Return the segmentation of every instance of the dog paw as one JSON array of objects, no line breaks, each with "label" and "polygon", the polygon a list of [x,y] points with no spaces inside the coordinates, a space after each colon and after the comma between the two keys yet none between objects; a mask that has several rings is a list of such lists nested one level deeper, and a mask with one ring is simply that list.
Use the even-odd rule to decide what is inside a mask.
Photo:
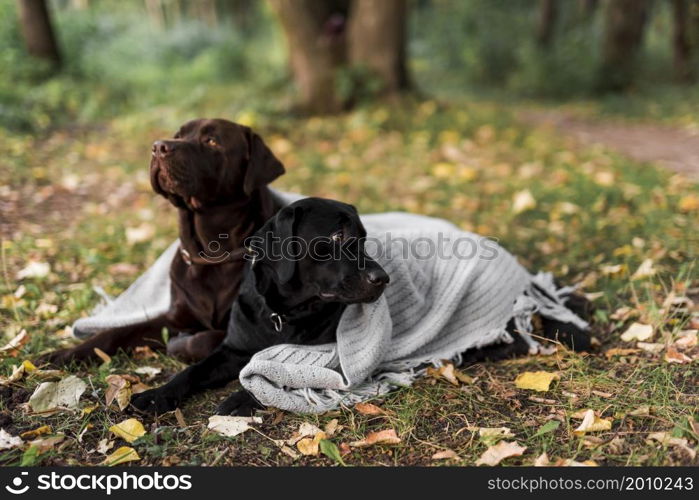
[{"label": "dog paw", "polygon": [[247,391],[236,391],[220,404],[215,413],[217,415],[248,416],[254,415],[255,411],[264,407]]},{"label": "dog paw", "polygon": [[132,396],[131,401],[131,406],[140,412],[148,414],[161,414],[175,410],[179,405],[181,399],[168,393],[160,388],[155,388]]}]

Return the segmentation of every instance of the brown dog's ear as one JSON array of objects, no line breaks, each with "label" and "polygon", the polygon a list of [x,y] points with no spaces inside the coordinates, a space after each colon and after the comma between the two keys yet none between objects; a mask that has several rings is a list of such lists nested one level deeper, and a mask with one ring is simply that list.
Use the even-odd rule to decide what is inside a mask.
[{"label": "brown dog's ear", "polygon": [[282,164],[274,155],[260,137],[249,129],[247,129],[247,136],[249,151],[249,159],[244,180],[243,188],[246,195],[250,195],[255,190],[270,183],[278,177],[286,172]]}]

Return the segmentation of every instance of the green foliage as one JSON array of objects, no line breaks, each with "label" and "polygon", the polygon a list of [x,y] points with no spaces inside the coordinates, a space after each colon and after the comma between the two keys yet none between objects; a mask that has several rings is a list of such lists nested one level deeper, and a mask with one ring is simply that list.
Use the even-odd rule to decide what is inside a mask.
[{"label": "green foliage", "polygon": [[226,84],[234,88],[242,83],[264,84],[277,78],[284,62],[274,26],[262,22],[253,34],[246,33],[227,22],[211,27],[195,19],[188,19],[158,30],[148,18],[141,4],[123,4],[116,9],[110,4],[98,4],[86,10],[55,9],[54,19],[64,62],[60,72],[52,76],[48,67],[27,55],[19,31],[14,2],[1,2],[0,10],[0,127],[29,131],[76,121],[87,122],[113,116],[138,107],[163,105],[178,100],[196,99],[205,94],[209,85]]}]

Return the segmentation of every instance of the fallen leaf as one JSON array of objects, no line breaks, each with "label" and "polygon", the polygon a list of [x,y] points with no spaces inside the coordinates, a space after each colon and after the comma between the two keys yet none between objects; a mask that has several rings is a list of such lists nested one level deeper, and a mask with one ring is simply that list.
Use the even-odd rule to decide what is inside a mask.
[{"label": "fallen leaf", "polygon": [[536,467],[543,467],[550,466],[550,461],[548,456],[546,452],[545,452],[536,458],[533,465]]},{"label": "fallen leaf", "polygon": [[697,330],[687,330],[679,333],[678,339],[674,342],[675,347],[682,349],[689,349],[697,346],[698,342],[698,334]]},{"label": "fallen leaf", "polygon": [[653,276],[657,273],[653,265],[653,259],[645,259],[631,277],[632,280],[636,280],[648,278]]},{"label": "fallen leaf", "polygon": [[629,413],[629,415],[634,416],[648,416],[650,415],[650,411],[651,409],[649,405],[642,405],[637,408]]},{"label": "fallen leaf", "polygon": [[318,456],[320,449],[320,442],[326,439],[326,435],[323,431],[319,431],[321,432],[316,433],[314,437],[307,437],[303,438],[296,443],[297,448],[302,455],[309,456]]},{"label": "fallen leaf", "polygon": [[114,441],[112,441],[107,438],[102,438],[98,443],[97,448],[96,446],[96,451],[101,454],[106,455],[109,450],[113,448],[114,444]]},{"label": "fallen leaf", "polygon": [[362,440],[349,443],[350,446],[355,447],[365,447],[380,444],[397,444],[401,442],[401,440],[397,435],[395,429],[384,430],[370,433]]},{"label": "fallen leaf", "polygon": [[145,428],[141,422],[134,418],[131,418],[109,427],[109,431],[117,436],[122,438],[129,443],[132,443],[139,438],[146,434]]},{"label": "fallen leaf", "polygon": [[134,348],[133,355],[134,359],[139,360],[157,358],[157,354],[148,346],[138,346]]},{"label": "fallen leaf", "polygon": [[319,444],[321,453],[342,466],[346,465],[343,460],[340,451],[336,445],[331,441],[326,439],[322,439]]},{"label": "fallen leaf", "polygon": [[446,363],[436,368],[434,367],[428,367],[426,371],[427,375],[433,378],[438,379],[443,379],[454,385],[458,386],[459,382],[455,375],[455,371],[454,367],[452,363]]},{"label": "fallen leaf", "polygon": [[37,455],[43,454],[47,451],[51,450],[58,444],[64,440],[65,437],[62,433],[57,435],[33,440],[28,444],[32,447],[36,448],[37,452]]},{"label": "fallen leaf", "polygon": [[6,344],[0,348],[0,354],[12,357],[17,357],[20,353],[21,347],[25,345],[29,339],[29,334],[23,329]]},{"label": "fallen leaf", "polygon": [[531,192],[527,189],[515,193],[513,198],[511,211],[515,214],[519,214],[532,209],[536,207],[536,201]]},{"label": "fallen leaf", "polygon": [[109,384],[105,392],[105,403],[108,408],[116,400],[118,407],[122,412],[129,404],[132,394],[131,382],[125,377],[121,375],[114,374],[106,376],[105,381]]},{"label": "fallen leaf", "polygon": [[559,420],[550,420],[540,427],[534,435],[533,437],[537,437],[548,433],[553,432],[559,428],[560,424]]},{"label": "fallen leaf", "polygon": [[101,465],[113,466],[132,461],[139,461],[141,458],[133,448],[125,446],[119,448],[105,458]]},{"label": "fallen leaf", "polygon": [[597,416],[594,411],[590,409],[585,411],[582,422],[578,428],[577,428],[572,432],[576,435],[581,436],[588,432],[597,432],[610,430],[612,426],[611,420],[603,418]]},{"label": "fallen leaf", "polygon": [[367,415],[380,415],[385,414],[385,411],[381,408],[373,404],[369,403],[357,403],[354,407],[360,414]]},{"label": "fallen leaf", "polygon": [[514,434],[512,433],[510,428],[504,427],[495,428],[483,427],[479,427],[478,430],[480,441],[489,446],[495,444],[501,440],[507,438],[514,437]]},{"label": "fallen leaf", "polygon": [[87,385],[82,380],[72,375],[58,382],[45,382],[39,385],[29,399],[29,405],[35,413],[43,413],[54,412],[63,409],[77,409],[80,397],[87,388]]},{"label": "fallen leaf", "polygon": [[146,376],[148,380],[153,378],[162,372],[161,368],[149,366],[141,366],[134,370],[137,374]]},{"label": "fallen leaf", "polygon": [[499,464],[504,459],[515,456],[521,456],[527,448],[521,446],[516,442],[501,441],[501,442],[488,448],[475,463],[476,466],[485,465],[494,466]]},{"label": "fallen leaf", "polygon": [[622,341],[630,342],[635,340],[638,341],[645,341],[650,339],[653,337],[654,331],[653,326],[636,322],[633,322],[625,332],[621,336]]},{"label": "fallen leaf", "polygon": [[187,426],[184,416],[180,408],[176,408],[174,412],[175,416],[176,419],[180,428],[186,428]]},{"label": "fallen leaf", "polygon": [[262,417],[221,416],[216,415],[209,418],[208,429],[227,437],[233,437],[243,433],[250,429],[250,423],[262,423]]},{"label": "fallen leaf", "polygon": [[293,459],[297,459],[300,455],[294,450],[288,446],[287,445],[283,445],[282,447],[281,445],[280,451],[291,457]]},{"label": "fallen leaf", "polygon": [[587,460],[583,462],[579,462],[571,459],[560,459],[553,465],[560,467],[596,467],[599,465],[595,461],[591,460]]},{"label": "fallen leaf", "polygon": [[43,278],[47,276],[50,272],[50,267],[49,263],[45,262],[34,261],[30,261],[26,266],[17,273],[17,279],[20,280],[27,278]]},{"label": "fallen leaf", "polygon": [[520,389],[524,389],[533,390],[541,392],[545,392],[549,390],[551,382],[560,378],[560,376],[556,373],[541,371],[534,372],[526,372],[519,374],[515,380],[515,386]]},{"label": "fallen leaf", "polygon": [[90,414],[96,410],[98,407],[99,409],[99,404],[95,403],[95,404],[84,407],[81,411],[81,415],[85,416]]},{"label": "fallen leaf", "polygon": [[605,351],[605,355],[607,358],[611,358],[615,356],[627,356],[633,354],[639,353],[641,349],[633,348],[612,348]]},{"label": "fallen leaf", "polygon": [[103,363],[107,364],[111,363],[111,357],[102,350],[96,347],[94,348],[93,349],[94,353],[103,361]]},{"label": "fallen leaf", "polygon": [[21,433],[20,436],[24,439],[36,438],[41,435],[50,434],[52,430],[51,426],[47,425],[43,425],[35,429]]},{"label": "fallen leaf", "polygon": [[128,244],[132,245],[148,241],[153,237],[155,233],[155,229],[153,225],[146,223],[144,223],[139,226],[135,227],[126,227],[125,232],[126,239]]},{"label": "fallen leaf", "polygon": [[652,354],[657,354],[661,352],[665,348],[665,344],[659,343],[637,342],[636,346],[644,351],[648,352]]},{"label": "fallen leaf", "polygon": [[649,435],[647,440],[654,440],[665,446],[671,446],[676,447],[684,451],[693,461],[696,457],[696,450],[695,450],[688,446],[688,440],[685,438],[672,437],[670,433],[666,432],[657,432]]},{"label": "fallen leaf", "polygon": [[6,431],[0,427],[0,450],[5,450],[13,448],[23,446],[23,440],[17,436],[13,436]]},{"label": "fallen leaf", "polygon": [[437,452],[430,457],[434,460],[453,460],[451,459],[457,460],[460,458],[456,452],[450,449]]},{"label": "fallen leaf", "polygon": [[671,363],[684,364],[692,362],[692,358],[679,351],[673,346],[669,346],[666,351],[664,358],[666,362]]},{"label": "fallen leaf", "polygon": [[18,381],[22,379],[25,374],[32,373],[37,371],[36,367],[30,362],[30,361],[26,360],[21,363],[12,367],[12,374],[7,377],[0,377],[0,386],[7,385]]},{"label": "fallen leaf", "polygon": [[331,437],[337,432],[343,428],[343,427],[338,424],[338,419],[333,419],[325,425],[324,430],[325,434],[329,437]]},{"label": "fallen leaf", "polygon": [[679,200],[678,205],[679,210],[683,212],[699,211],[699,197],[693,194],[689,194],[684,196]]}]

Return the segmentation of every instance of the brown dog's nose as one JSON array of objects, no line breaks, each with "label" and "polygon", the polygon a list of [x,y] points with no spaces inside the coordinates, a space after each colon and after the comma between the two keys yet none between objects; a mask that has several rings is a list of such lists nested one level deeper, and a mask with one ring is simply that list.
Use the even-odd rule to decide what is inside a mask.
[{"label": "brown dog's nose", "polygon": [[172,149],[166,141],[159,140],[154,142],[152,146],[152,151],[153,155],[158,156],[165,156],[170,153]]},{"label": "brown dog's nose", "polygon": [[366,273],[366,280],[371,284],[375,286],[381,286],[385,285],[389,283],[390,279],[387,273],[382,269],[372,269]]}]

